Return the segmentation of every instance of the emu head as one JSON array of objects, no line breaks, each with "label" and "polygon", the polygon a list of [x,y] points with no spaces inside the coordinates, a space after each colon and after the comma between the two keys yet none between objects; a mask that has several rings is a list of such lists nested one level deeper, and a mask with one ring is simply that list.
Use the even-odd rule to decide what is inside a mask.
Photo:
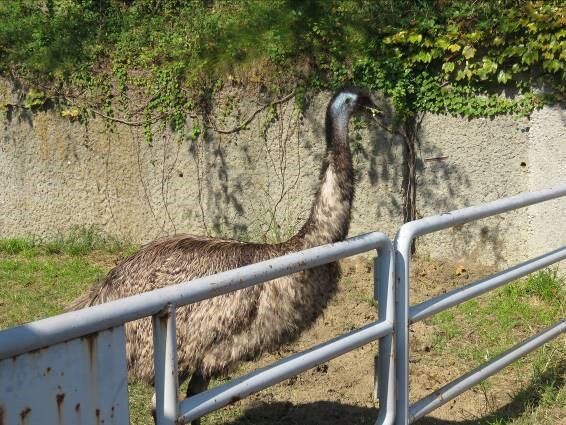
[{"label": "emu head", "polygon": [[369,112],[375,109],[376,106],[367,90],[353,87],[347,87],[337,91],[330,102],[328,111],[332,118],[344,117],[345,119],[349,119],[353,114],[361,112]]}]

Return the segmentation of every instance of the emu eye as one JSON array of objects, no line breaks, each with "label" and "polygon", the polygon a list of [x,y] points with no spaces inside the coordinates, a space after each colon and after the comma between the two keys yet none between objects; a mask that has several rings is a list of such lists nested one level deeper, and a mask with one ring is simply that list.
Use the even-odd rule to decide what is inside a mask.
[{"label": "emu eye", "polygon": [[352,99],[351,98],[347,98],[345,101],[346,104],[350,104],[352,101]]}]

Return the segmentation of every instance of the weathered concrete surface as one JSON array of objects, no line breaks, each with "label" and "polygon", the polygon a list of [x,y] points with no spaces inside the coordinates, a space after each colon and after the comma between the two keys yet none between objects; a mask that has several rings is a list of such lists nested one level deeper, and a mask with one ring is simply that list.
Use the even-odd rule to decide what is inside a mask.
[{"label": "weathered concrete surface", "polygon": [[[566,137],[562,110],[557,107],[545,107],[533,114],[530,120],[504,117],[466,121],[458,118],[430,114],[425,117],[422,128],[422,162],[418,187],[419,213],[424,216],[477,204],[524,192],[547,188],[566,183]],[[566,244],[566,199],[562,198],[447,230],[422,238],[421,249],[436,257],[446,255],[467,257],[484,263],[507,264],[525,260]]]},{"label": "weathered concrete surface", "polygon": [[[527,158],[528,176],[528,190],[534,190],[566,183],[566,111],[558,107],[548,107],[534,113],[531,118],[528,136],[528,154]],[[561,245],[566,245],[566,199],[562,199],[532,206],[528,210],[527,248],[528,252],[544,252],[550,247],[557,247]],[[566,262],[562,261],[562,268],[566,270]]]},{"label": "weathered concrete surface", "polygon": [[[50,237],[78,226],[94,225],[111,234],[137,242],[149,241],[159,236],[179,232],[218,235],[246,240],[273,241],[285,239],[299,228],[308,215],[324,147],[322,126],[327,95],[320,95],[302,119],[292,101],[280,105],[274,114],[262,111],[246,130],[226,135],[211,130],[201,140],[178,142],[171,132],[159,132],[152,146],[147,146],[140,128],[93,118],[85,125],[70,121],[54,111],[30,112],[19,107],[5,112],[0,132],[0,237],[31,235]],[[535,113],[531,120],[503,117],[470,121],[452,117],[427,115],[422,124],[417,206],[420,216],[434,214],[566,181],[566,142],[563,110],[547,107]],[[561,200],[424,238],[419,244],[420,250],[434,256],[473,257],[485,263],[511,263],[566,243],[566,200]],[[353,151],[358,179],[351,234],[380,230],[392,236],[401,223],[402,150],[400,141],[374,124],[365,129],[355,122],[351,129]],[[218,98],[213,116],[229,116],[215,124],[221,128],[230,128],[257,107],[241,92]],[[0,92],[0,103],[17,103],[17,94],[4,82]]]}]

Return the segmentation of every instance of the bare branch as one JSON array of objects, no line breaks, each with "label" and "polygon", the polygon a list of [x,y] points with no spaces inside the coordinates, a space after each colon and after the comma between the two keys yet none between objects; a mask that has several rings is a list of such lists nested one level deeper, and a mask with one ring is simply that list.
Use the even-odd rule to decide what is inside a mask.
[{"label": "bare branch", "polygon": [[267,107],[279,104],[287,101],[294,97],[295,93],[291,93],[275,101],[262,106],[254,111],[248,118],[234,128],[226,130],[217,128],[213,123],[211,128],[218,133],[223,134],[229,134],[238,132],[245,128],[255,117],[259,113],[267,108]]}]

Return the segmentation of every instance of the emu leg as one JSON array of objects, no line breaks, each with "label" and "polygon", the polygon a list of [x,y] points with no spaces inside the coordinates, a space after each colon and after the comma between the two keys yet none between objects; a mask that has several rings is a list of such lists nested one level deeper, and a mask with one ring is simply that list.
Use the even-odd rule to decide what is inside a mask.
[{"label": "emu leg", "polygon": [[[202,375],[199,371],[195,371],[191,377],[189,383],[186,394],[187,399],[188,398],[193,395],[195,395],[206,390],[208,387],[210,379]],[[196,420],[191,421],[191,425],[200,425],[200,418],[194,419]]]}]

